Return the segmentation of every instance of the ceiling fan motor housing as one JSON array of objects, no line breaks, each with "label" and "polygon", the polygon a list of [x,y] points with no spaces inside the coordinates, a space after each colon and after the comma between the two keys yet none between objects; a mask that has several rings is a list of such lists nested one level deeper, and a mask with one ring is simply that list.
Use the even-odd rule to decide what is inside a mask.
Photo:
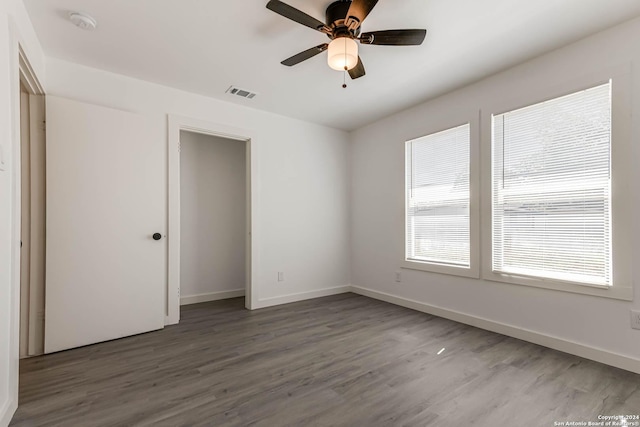
[{"label": "ceiling fan motor housing", "polygon": [[352,2],[349,0],[338,0],[329,5],[326,10],[326,25],[332,29],[332,34],[327,35],[332,39],[340,37],[346,37],[355,38],[361,30],[358,28],[355,33],[348,30],[348,29],[345,25],[345,20]]}]

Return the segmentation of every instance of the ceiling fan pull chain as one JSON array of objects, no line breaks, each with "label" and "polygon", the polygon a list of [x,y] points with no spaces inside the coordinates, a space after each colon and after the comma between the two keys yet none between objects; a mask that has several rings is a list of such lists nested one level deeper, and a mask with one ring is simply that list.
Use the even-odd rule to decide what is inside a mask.
[{"label": "ceiling fan pull chain", "polygon": [[347,63],[347,39],[348,38],[344,37],[344,70],[346,71],[348,70]]},{"label": "ceiling fan pull chain", "polygon": [[347,63],[347,43],[346,38],[344,38],[345,40],[344,59],[344,66],[343,79],[343,83],[342,87],[345,89],[347,88],[346,81],[346,75],[348,70]]}]

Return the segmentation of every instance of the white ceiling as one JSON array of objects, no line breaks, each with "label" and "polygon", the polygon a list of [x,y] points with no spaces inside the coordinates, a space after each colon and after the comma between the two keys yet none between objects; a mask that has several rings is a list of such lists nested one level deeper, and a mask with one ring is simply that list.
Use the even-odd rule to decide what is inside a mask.
[{"label": "white ceiling", "polygon": [[[326,36],[288,20],[266,9],[267,0],[25,0],[28,11],[47,55],[240,104],[342,129],[351,130],[474,81],[605,28],[640,15],[640,0],[381,0],[362,26],[364,31],[401,28],[428,28],[425,44],[418,47],[362,46],[360,51],[367,73],[365,77],[348,83],[348,89],[342,89],[342,73],[329,69],[325,53],[291,68],[280,65],[280,61],[298,52],[327,41]],[[84,11],[98,20],[98,30],[86,33],[67,21],[68,11]],[[284,0],[324,22],[324,11],[330,0]],[[224,93],[231,84],[259,93],[253,101]]]}]

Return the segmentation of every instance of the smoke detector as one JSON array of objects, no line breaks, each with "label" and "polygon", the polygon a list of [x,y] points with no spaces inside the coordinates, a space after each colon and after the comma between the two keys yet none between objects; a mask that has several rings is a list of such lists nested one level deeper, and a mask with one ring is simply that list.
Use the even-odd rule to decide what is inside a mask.
[{"label": "smoke detector", "polygon": [[69,18],[72,23],[81,29],[90,31],[95,29],[97,26],[97,21],[92,17],[86,14],[77,12],[69,12]]}]

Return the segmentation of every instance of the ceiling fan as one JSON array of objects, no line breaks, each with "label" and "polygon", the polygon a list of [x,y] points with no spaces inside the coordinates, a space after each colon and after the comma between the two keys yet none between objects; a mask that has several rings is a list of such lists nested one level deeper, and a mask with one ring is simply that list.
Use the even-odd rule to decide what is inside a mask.
[{"label": "ceiling fan", "polygon": [[426,29],[385,30],[361,33],[361,24],[376,5],[379,0],[339,0],[332,3],[326,8],[326,24],[289,5],[278,0],[270,0],[266,7],[280,15],[325,34],[330,38],[331,42],[318,45],[295,55],[281,62],[284,66],[292,66],[311,58],[323,52],[328,49],[328,63],[331,68],[341,71],[347,71],[352,79],[356,79],[365,75],[365,69],[358,53],[358,40],[361,44],[399,46],[411,46],[423,44],[426,34]]}]

